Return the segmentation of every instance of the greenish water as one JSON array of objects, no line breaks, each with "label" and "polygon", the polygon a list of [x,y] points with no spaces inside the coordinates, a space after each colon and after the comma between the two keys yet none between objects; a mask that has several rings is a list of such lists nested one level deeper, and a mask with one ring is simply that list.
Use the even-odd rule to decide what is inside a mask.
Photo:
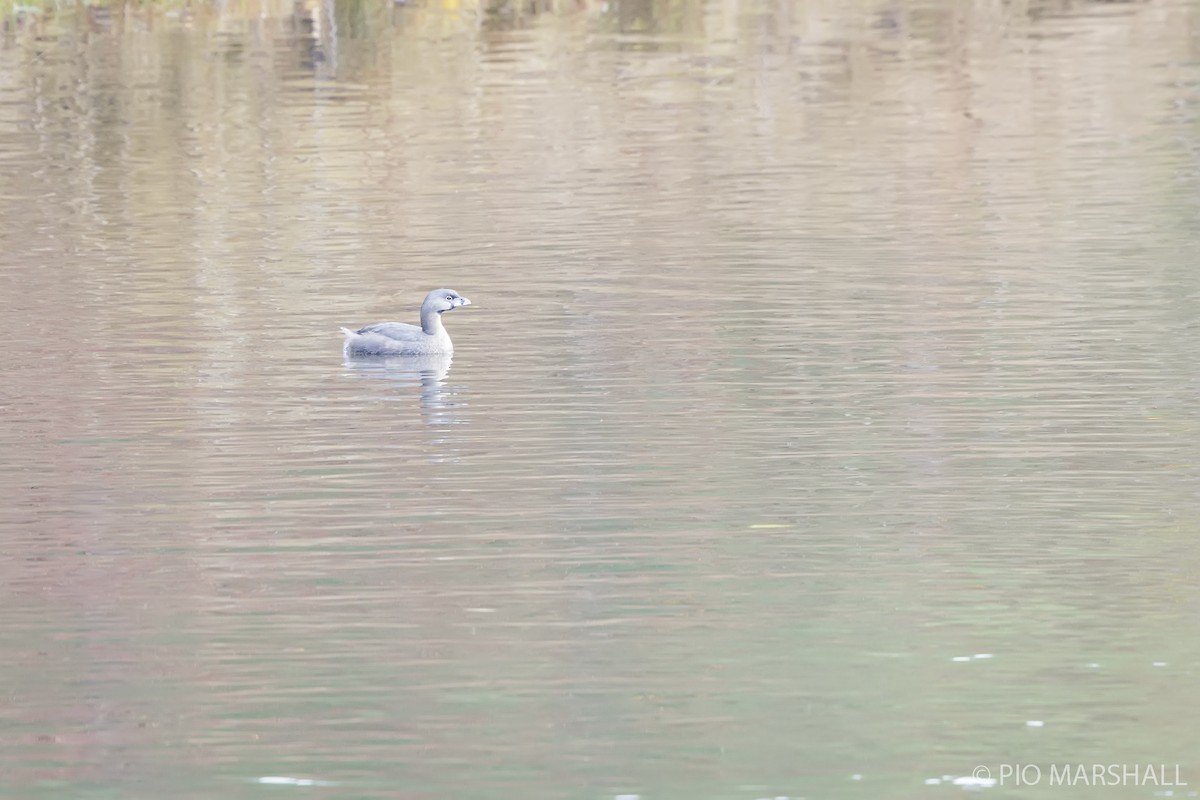
[{"label": "greenish water", "polygon": [[[358,3],[17,8],[0,34],[0,312],[0,544],[0,797],[688,798],[1041,796],[1188,797],[1199,791],[1197,577],[1200,187],[1196,3],[754,2],[413,5]],[[338,328],[389,319],[413,322],[424,291],[445,284],[474,301],[445,319],[457,348],[451,363],[344,359]],[[1160,765],[1190,785],[1052,786],[1052,765]],[[1018,786],[1009,768],[1038,767],[1040,782]],[[998,785],[969,785],[980,766]]]}]

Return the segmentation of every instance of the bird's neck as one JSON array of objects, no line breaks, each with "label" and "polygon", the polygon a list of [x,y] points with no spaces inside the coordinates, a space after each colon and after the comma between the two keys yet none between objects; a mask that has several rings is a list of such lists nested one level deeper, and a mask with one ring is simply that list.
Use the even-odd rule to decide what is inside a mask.
[{"label": "bird's neck", "polygon": [[441,316],[437,311],[431,310],[422,310],[421,317],[422,329],[425,334],[431,335],[437,335],[444,331]]}]

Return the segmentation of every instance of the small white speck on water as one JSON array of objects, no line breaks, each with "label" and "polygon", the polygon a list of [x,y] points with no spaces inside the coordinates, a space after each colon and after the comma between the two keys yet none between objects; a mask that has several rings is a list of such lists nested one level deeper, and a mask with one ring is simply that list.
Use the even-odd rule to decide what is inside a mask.
[{"label": "small white speck on water", "polygon": [[257,779],[257,783],[268,785],[285,785],[311,787],[313,786],[324,787],[337,786],[335,782],[311,779],[297,778],[281,776],[265,776]]}]

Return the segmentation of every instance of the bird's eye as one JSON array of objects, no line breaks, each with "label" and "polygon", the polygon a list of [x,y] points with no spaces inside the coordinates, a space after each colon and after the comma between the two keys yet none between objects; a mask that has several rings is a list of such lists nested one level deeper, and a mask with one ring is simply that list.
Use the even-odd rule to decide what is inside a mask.
[{"label": "bird's eye", "polygon": [[453,301],[454,297],[451,295],[447,295],[445,299],[449,301]]}]

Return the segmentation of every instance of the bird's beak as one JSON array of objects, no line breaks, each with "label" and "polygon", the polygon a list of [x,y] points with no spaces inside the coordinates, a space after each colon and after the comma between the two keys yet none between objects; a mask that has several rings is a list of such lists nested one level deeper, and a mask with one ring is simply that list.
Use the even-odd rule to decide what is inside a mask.
[{"label": "bird's beak", "polygon": [[467,306],[471,305],[471,301],[465,297],[459,297],[457,304],[459,306]]}]

